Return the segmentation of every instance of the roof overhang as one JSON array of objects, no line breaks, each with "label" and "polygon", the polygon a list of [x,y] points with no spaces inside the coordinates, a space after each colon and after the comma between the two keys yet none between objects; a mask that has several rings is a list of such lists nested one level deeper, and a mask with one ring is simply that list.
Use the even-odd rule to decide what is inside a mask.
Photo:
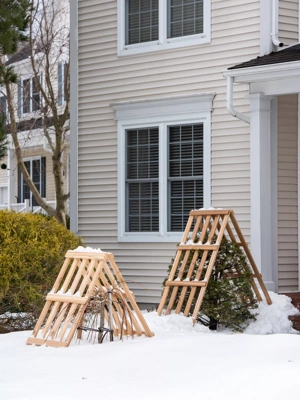
[{"label": "roof overhang", "polygon": [[223,72],[223,76],[227,78],[232,77],[234,83],[249,83],[249,94],[261,93],[268,95],[276,95],[300,93],[300,60],[297,61],[260,66],[243,68],[231,69]]}]

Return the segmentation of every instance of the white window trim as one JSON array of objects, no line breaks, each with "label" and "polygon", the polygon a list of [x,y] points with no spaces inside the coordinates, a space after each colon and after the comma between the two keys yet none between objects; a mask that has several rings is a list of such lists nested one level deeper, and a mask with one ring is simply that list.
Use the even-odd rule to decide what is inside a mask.
[{"label": "white window trim", "polygon": [[[204,201],[204,207],[209,208],[211,204],[211,117],[212,103],[215,93],[207,93],[194,95],[160,99],[153,99],[142,101],[115,103],[111,105],[116,111],[116,117],[118,121],[118,242],[173,242],[180,241],[182,236],[182,232],[167,232],[167,226],[167,153],[167,126],[175,124],[188,124],[203,123],[204,131],[204,169],[205,173],[203,179]],[[159,127],[159,216],[159,232],[125,232],[126,205],[125,182],[125,165],[126,161],[125,146],[125,130],[130,129],[149,127],[155,127]]]},{"label": "white window trim", "polygon": [[143,53],[177,48],[196,45],[206,44],[211,42],[211,0],[204,0],[203,5],[203,33],[194,35],[171,38],[167,38],[167,0],[159,0],[159,39],[160,40],[130,45],[125,45],[125,0],[118,0],[118,56],[134,55]]}]

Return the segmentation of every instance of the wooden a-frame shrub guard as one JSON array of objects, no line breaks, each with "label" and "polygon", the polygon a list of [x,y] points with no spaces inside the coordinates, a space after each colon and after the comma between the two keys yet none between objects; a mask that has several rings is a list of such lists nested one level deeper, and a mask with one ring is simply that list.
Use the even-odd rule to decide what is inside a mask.
[{"label": "wooden a-frame shrub guard", "polygon": [[[250,251],[247,243],[243,235],[232,210],[220,210],[212,209],[210,210],[195,210],[191,211],[182,239],[177,251],[168,279],[165,284],[165,288],[158,309],[158,315],[161,315],[166,304],[166,315],[170,314],[174,307],[177,314],[183,312],[185,316],[191,315],[195,324],[199,312],[221,243],[223,236],[234,242],[243,249],[248,259],[252,272],[251,282],[253,290],[259,302],[263,300],[258,288],[259,284],[268,304],[272,304],[271,299]],[[203,269],[206,265],[207,267],[204,279],[200,281]],[[201,255],[200,263],[196,262]],[[200,291],[196,290],[200,287]]]},{"label": "wooden a-frame shrub guard", "polygon": [[[68,347],[75,333],[82,322],[86,308],[95,292],[104,295],[110,291],[112,300],[111,321],[108,310],[105,309],[105,319],[111,326],[115,336],[125,335],[144,334],[149,337],[153,335],[135,301],[134,296],[128,287],[114,260],[114,254],[97,251],[67,251],[65,261],[50,293],[46,296],[46,302],[31,337],[29,337],[26,344],[44,345],[56,347]],[[126,313],[118,299],[122,298],[126,307]]]}]

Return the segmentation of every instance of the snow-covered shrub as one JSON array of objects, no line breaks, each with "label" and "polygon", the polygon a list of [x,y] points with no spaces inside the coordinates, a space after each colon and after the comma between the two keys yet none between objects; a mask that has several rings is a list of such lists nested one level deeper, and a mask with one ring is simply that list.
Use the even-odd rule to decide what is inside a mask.
[{"label": "snow-covered shrub", "polygon": [[[213,329],[219,324],[237,331],[241,331],[246,328],[251,320],[255,320],[255,314],[249,310],[257,308],[257,302],[252,289],[250,278],[252,273],[248,265],[246,257],[244,253],[237,244],[228,240],[223,238],[205,294],[198,316],[197,321]],[[183,276],[184,279],[195,251],[191,250],[185,269]],[[208,258],[202,271],[201,280],[204,278],[208,265],[209,260]],[[199,251],[199,255],[196,264],[195,272],[199,265],[203,251]],[[192,306],[192,310],[197,299],[200,289],[197,289]],[[184,307],[190,294],[190,288],[188,288],[185,298]],[[176,308],[178,300],[178,295],[173,307]],[[194,280],[195,274],[189,280]],[[173,266],[169,265],[169,272]],[[173,279],[177,279],[177,273]],[[180,263],[183,259],[183,254],[180,261]]]},{"label": "snow-covered shrub", "polygon": [[5,331],[19,329],[23,327],[29,329],[35,321],[43,306],[46,294],[51,288],[62,265],[66,251],[77,247],[82,244],[82,240],[60,224],[54,219],[30,213],[20,213],[5,211],[0,211],[0,333]]}]

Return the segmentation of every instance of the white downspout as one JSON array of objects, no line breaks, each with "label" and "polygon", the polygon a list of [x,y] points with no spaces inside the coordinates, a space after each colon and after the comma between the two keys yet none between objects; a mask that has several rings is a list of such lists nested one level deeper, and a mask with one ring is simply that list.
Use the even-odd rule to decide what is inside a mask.
[{"label": "white downspout", "polygon": [[283,43],[279,41],[278,34],[278,16],[279,4],[278,0],[273,0],[272,3],[272,30],[271,34],[272,42],[276,47],[282,47],[283,45]]},{"label": "white downspout", "polygon": [[239,119],[242,120],[247,123],[250,124],[250,117],[239,112],[233,107],[233,77],[228,76],[227,79],[227,101],[226,99],[227,106],[227,110],[228,110],[230,114]]}]

